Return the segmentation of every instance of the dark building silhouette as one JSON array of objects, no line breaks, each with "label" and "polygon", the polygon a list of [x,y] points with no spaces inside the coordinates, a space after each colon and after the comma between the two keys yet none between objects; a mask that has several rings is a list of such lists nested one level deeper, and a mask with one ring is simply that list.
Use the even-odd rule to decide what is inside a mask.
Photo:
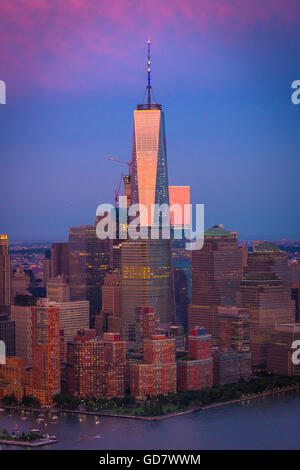
[{"label": "dark building silhouette", "polygon": [[108,268],[109,258],[109,240],[101,240],[97,237],[95,227],[88,225],[82,226],[70,227],[69,236],[70,262],[69,266],[70,280],[70,297],[71,301],[80,300],[88,300],[90,303],[90,328],[94,327],[94,319],[96,314],[100,312],[102,304],[101,288],[104,281],[105,274]]}]

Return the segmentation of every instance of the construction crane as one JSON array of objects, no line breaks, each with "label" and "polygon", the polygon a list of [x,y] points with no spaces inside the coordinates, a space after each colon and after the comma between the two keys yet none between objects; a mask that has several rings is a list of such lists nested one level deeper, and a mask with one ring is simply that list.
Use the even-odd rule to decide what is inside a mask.
[{"label": "construction crane", "polygon": [[115,207],[118,208],[118,203],[119,195],[121,188],[122,182],[124,177],[124,173],[122,173],[120,179],[119,185],[117,190],[115,190]]},{"label": "construction crane", "polygon": [[108,160],[113,161],[119,163],[128,165],[129,171],[129,175],[131,175],[131,171],[132,161],[130,162],[128,162],[116,159],[112,157],[111,157],[109,158],[108,159]]}]

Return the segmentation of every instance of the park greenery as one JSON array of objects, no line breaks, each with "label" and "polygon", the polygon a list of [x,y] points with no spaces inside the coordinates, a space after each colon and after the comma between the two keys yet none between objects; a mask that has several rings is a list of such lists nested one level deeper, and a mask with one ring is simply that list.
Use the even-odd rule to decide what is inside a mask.
[{"label": "park greenery", "polygon": [[39,439],[43,439],[43,435],[37,432],[31,431],[27,433],[23,432],[19,434],[14,434],[16,433],[9,434],[7,430],[3,429],[0,433],[0,438],[1,440],[14,441],[29,442],[33,442]]},{"label": "park greenery", "polygon": [[296,385],[300,385],[300,377],[278,376],[267,375],[260,377],[253,378],[248,382],[242,379],[237,383],[222,385],[218,385],[201,390],[182,392],[178,392],[174,394],[170,393],[166,396],[160,395],[153,397],[148,396],[145,400],[136,401],[134,397],[128,394],[123,398],[115,398],[109,399],[90,397],[82,398],[66,395],[57,394],[54,398],[55,404],[58,408],[96,412],[141,416],[161,416],[166,414],[178,412],[193,408],[199,408],[217,403],[229,401],[244,398],[246,399],[254,395],[272,391],[278,391],[286,387]]},{"label": "park greenery", "polygon": [[[170,393],[167,395],[147,396],[144,400],[137,400],[127,391],[125,396],[121,398],[115,397],[110,399],[91,397],[93,396],[81,397],[64,394],[58,394],[54,396],[54,404],[56,408],[61,409],[88,412],[113,414],[137,416],[160,416],[172,413],[176,413],[190,409],[197,409],[214,404],[243,398],[244,399],[250,398],[251,396],[273,391],[278,391],[290,386],[300,385],[300,377],[280,376],[266,374],[246,381],[241,378],[237,383],[222,385],[218,385],[200,390],[193,390],[185,392]],[[28,396],[24,396],[22,402],[18,402],[14,394],[3,396],[1,402],[3,406],[19,406],[36,408],[40,408],[40,402],[36,398]]]},{"label": "park greenery", "polygon": [[1,404],[5,406],[19,406],[35,408],[40,408],[41,406],[40,401],[35,397],[24,395],[24,396],[21,402],[18,401],[13,392],[12,394],[4,395],[1,400]]}]

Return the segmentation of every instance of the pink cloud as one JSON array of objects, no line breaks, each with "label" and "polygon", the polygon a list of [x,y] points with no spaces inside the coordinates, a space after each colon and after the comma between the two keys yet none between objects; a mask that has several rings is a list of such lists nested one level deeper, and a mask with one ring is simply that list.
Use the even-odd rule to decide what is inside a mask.
[{"label": "pink cloud", "polygon": [[[0,9],[0,58],[2,78],[9,80],[17,86],[25,82],[50,89],[77,89],[80,84],[87,86],[86,81],[92,77],[92,81],[103,80],[107,83],[120,70],[125,70],[126,81],[134,81],[136,54],[143,45],[149,34],[157,43],[165,38],[184,41],[192,34],[205,38],[207,35],[224,44],[229,44],[240,40],[242,35],[247,35],[259,27],[272,34],[294,34],[299,20],[300,7],[298,0],[172,0],[148,0],[15,0],[0,3]],[[170,57],[176,57],[176,47],[170,42]]]}]

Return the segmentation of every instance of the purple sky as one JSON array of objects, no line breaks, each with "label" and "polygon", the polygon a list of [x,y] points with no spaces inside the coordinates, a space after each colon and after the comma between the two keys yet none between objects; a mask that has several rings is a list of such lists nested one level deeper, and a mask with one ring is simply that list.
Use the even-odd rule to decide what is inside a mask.
[{"label": "purple sky", "polygon": [[169,175],[169,184],[192,185],[192,202],[205,203],[206,227],[222,222],[228,229],[237,231],[240,238],[300,237],[299,197],[300,123],[300,107],[291,103],[291,82],[300,78],[300,0],[197,0],[193,1],[77,0],[14,0],[0,3],[0,78],[7,83],[7,105],[0,105],[1,204],[0,217],[0,232],[7,233],[11,240],[67,240],[69,226],[93,222],[98,202],[111,202],[124,166],[108,162],[109,155],[128,161],[131,151],[133,108],[143,97],[146,84],[146,41],[150,36],[152,44],[152,82],[155,95],[165,110]]}]

